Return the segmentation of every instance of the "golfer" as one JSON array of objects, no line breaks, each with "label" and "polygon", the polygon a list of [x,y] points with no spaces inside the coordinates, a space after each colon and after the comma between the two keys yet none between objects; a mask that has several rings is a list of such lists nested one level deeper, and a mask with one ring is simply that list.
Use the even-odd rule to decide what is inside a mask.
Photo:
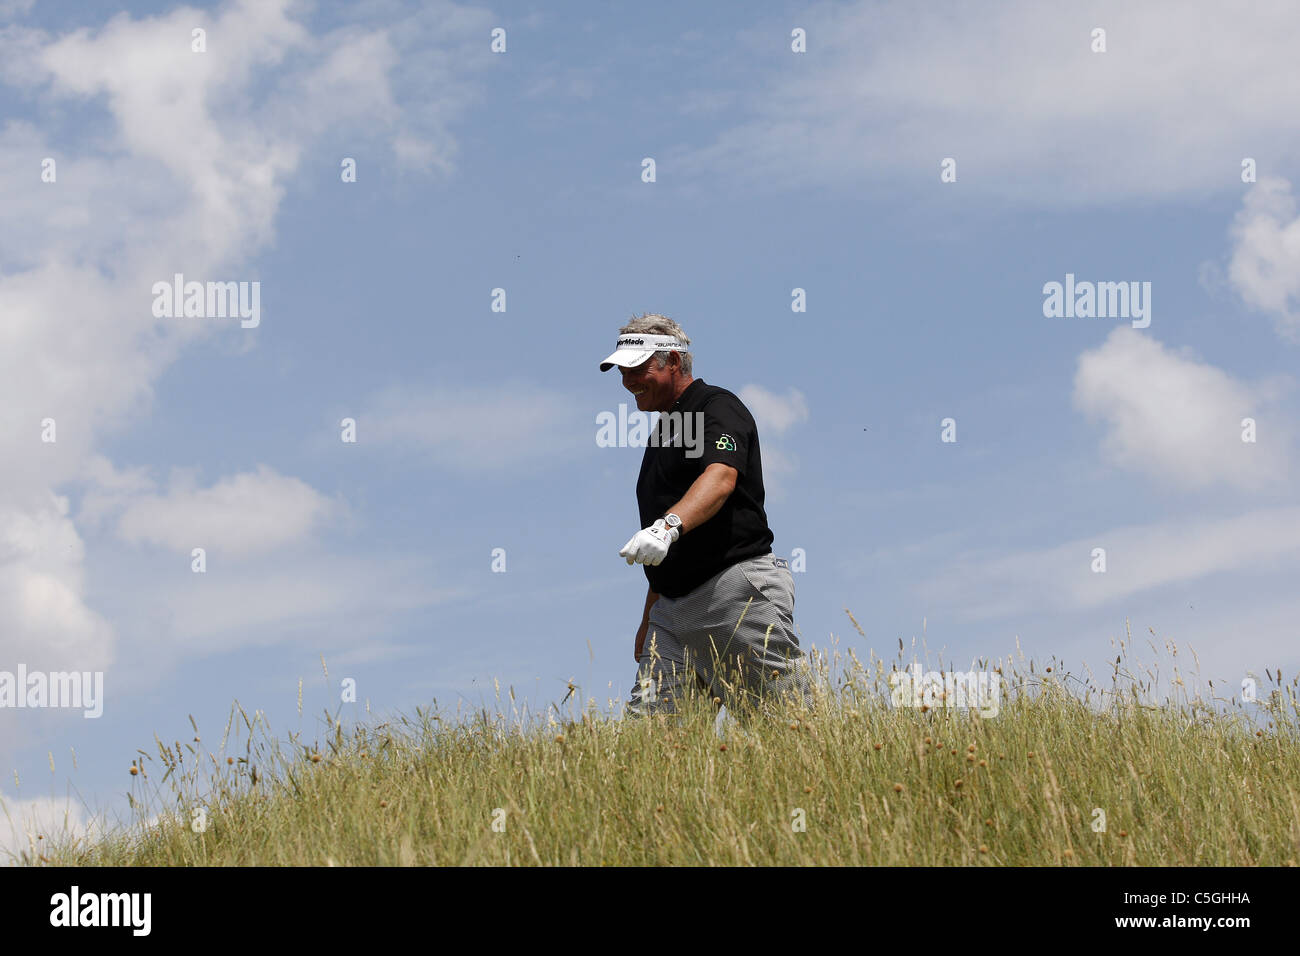
[{"label": "golfer", "polygon": [[618,553],[630,564],[643,564],[649,587],[634,649],[638,672],[628,707],[629,716],[676,712],[679,700],[693,687],[725,704],[730,712],[741,714],[761,700],[794,693],[806,707],[812,705],[808,679],[793,621],[794,587],[787,561],[772,554],[773,534],[767,524],[759,440],[753,416],[732,392],[693,377],[689,339],[676,321],[648,313],[620,328],[616,350],[599,365],[602,372],[617,366],[640,411],[663,413],[645,451],[636,488],[641,528]]}]

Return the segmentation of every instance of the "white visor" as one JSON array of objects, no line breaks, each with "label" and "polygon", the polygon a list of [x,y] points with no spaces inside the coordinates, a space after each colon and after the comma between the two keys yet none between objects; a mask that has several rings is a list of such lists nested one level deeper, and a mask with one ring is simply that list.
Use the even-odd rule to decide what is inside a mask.
[{"label": "white visor", "polygon": [[615,351],[599,364],[601,372],[607,371],[615,365],[623,367],[633,367],[641,364],[651,357],[656,351],[674,351],[684,353],[689,351],[689,347],[679,339],[673,336],[643,333],[626,333],[618,337]]}]

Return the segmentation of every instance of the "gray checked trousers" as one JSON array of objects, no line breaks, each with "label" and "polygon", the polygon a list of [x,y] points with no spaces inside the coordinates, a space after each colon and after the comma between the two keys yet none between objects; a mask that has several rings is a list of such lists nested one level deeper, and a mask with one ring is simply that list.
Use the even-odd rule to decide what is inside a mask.
[{"label": "gray checked trousers", "polygon": [[678,701],[694,687],[711,698],[719,698],[731,713],[740,714],[762,701],[781,695],[797,695],[805,707],[812,706],[807,665],[793,626],[794,582],[786,561],[769,554],[735,563],[680,598],[661,596],[651,608],[645,641],[626,714],[637,717],[658,713],[676,713]]}]

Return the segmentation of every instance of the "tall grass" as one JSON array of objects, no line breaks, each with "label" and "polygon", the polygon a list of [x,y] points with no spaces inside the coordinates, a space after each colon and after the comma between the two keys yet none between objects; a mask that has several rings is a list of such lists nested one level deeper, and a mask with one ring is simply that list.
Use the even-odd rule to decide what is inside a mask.
[{"label": "tall grass", "polygon": [[236,705],[215,753],[197,742],[164,744],[134,760],[132,819],[101,840],[47,837],[20,860],[35,865],[750,865],[783,864],[952,865],[1292,865],[1300,858],[1300,742],[1296,682],[1269,673],[1255,703],[1222,697],[1181,674],[1178,647],[1166,641],[1171,673],[1133,665],[1129,635],[1103,682],[1018,659],[977,664],[1001,670],[1005,688],[998,716],[984,719],[975,709],[895,707],[890,703],[888,673],[906,662],[861,661],[853,651],[814,654],[818,701],[811,712],[784,707],[777,717],[716,730],[713,701],[692,699],[678,719],[620,720],[579,695],[533,720],[510,700],[454,723],[431,708],[376,725],[346,727],[327,713],[321,740],[277,739],[260,716]]}]

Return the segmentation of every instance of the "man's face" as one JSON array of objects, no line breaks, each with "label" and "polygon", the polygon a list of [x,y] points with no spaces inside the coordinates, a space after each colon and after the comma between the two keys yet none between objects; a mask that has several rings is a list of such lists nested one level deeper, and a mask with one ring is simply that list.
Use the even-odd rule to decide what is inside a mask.
[{"label": "man's face", "polygon": [[620,367],[623,385],[636,396],[636,403],[638,410],[646,412],[653,411],[670,411],[675,400],[674,390],[676,370],[676,366],[671,356],[663,368],[656,367],[656,359],[652,356],[638,366],[628,368]]}]

